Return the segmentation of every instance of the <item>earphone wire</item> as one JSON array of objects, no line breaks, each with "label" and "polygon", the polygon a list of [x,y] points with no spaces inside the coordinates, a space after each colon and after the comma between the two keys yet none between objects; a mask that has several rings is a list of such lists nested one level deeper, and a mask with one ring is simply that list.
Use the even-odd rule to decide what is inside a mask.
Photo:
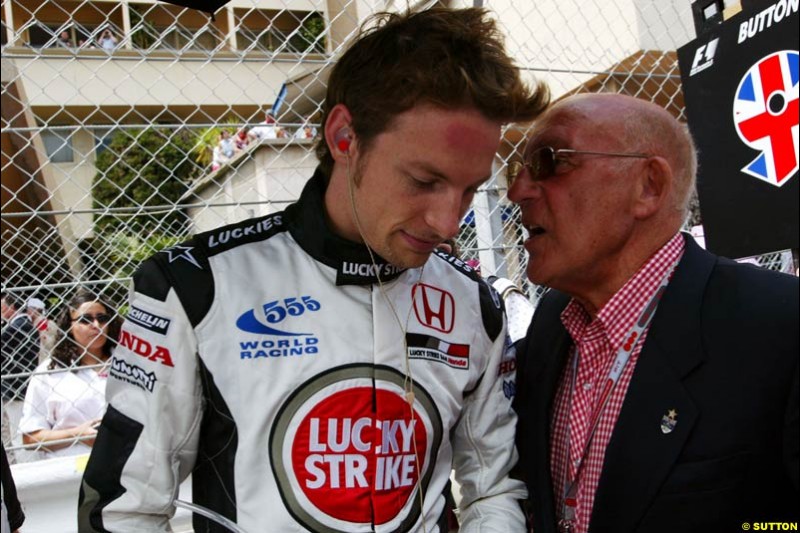
[{"label": "earphone wire", "polygon": [[[366,247],[377,278],[380,292],[382,296],[387,303],[401,331],[404,351],[404,364],[405,368],[403,386],[410,413],[414,454],[416,458],[415,467],[417,476],[416,488],[420,509],[420,516],[423,533],[427,533],[424,505],[424,496],[422,492],[420,458],[417,447],[416,430],[416,419],[414,407],[415,396],[413,375],[411,371],[406,334],[412,310],[414,306],[414,293],[412,289],[412,301],[408,311],[404,328],[397,311],[394,305],[386,292],[372,249],[365,235],[356,209],[355,200],[353,178],[351,173],[349,153],[346,153],[346,169],[348,185],[348,191],[353,218],[357,229]],[[425,265],[421,266],[418,284],[422,281]]]}]

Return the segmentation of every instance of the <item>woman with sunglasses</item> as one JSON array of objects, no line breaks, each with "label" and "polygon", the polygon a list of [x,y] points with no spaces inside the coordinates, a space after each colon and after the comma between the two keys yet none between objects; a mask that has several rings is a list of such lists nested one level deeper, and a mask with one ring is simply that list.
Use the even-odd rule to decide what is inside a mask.
[{"label": "woman with sunglasses", "polygon": [[58,338],[50,358],[39,367],[33,377],[26,393],[20,430],[25,444],[38,444],[46,458],[87,453],[93,444],[96,428],[106,408],[105,393],[107,371],[106,365],[116,344],[121,324],[121,320],[113,309],[89,291],[81,290],[70,301],[60,316]]}]

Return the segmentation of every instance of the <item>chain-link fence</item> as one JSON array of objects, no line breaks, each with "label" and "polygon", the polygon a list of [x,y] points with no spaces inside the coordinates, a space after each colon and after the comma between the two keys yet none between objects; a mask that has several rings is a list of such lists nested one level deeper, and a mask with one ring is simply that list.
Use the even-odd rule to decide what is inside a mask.
[{"label": "chain-link fence", "polygon": [[[494,13],[507,35],[507,46],[526,77],[547,81],[555,98],[576,91],[617,91],[657,102],[682,120],[684,111],[675,49],[694,37],[690,0],[645,1],[641,0],[497,0],[452,2],[376,0],[232,0],[212,16],[199,11],[151,1],[69,1],[3,0],[2,10],[2,290],[18,307],[3,314],[4,447],[19,454],[80,441],[80,437],[63,433],[57,442],[23,444],[17,410],[27,387],[48,385],[60,397],[29,406],[25,418],[37,416],[48,423],[78,401],[74,391],[57,390],[62,375],[46,366],[46,359],[59,342],[75,342],[59,330],[58,314],[78,287],[92,289],[114,313],[124,314],[129,277],[144,258],[197,232],[280,210],[295,199],[316,165],[313,147],[329,65],[361,22],[374,11],[428,8],[433,5],[483,5]],[[538,289],[526,283],[518,210],[507,200],[504,167],[523,145],[524,127],[509,126],[496,161],[494,177],[482,188],[465,220],[458,244],[462,257],[479,261],[484,275],[495,274],[513,279],[535,299]],[[23,327],[39,343],[35,351],[23,340],[5,345],[7,335],[20,336]],[[31,297],[44,303],[31,321],[22,316]],[[780,269],[779,254],[760,260]]]}]

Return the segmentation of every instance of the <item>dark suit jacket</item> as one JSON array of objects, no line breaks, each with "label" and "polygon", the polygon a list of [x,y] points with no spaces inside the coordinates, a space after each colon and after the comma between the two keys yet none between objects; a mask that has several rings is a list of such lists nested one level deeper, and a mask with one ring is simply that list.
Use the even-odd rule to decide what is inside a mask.
[{"label": "dark suit jacket", "polygon": [[[16,316],[3,328],[0,341],[0,350],[2,354],[2,367],[4,375],[19,374],[32,372],[37,368],[39,349],[39,333],[29,317],[25,313],[21,313]],[[24,400],[29,376],[11,378],[3,378],[1,388],[3,400]]]},{"label": "dark suit jacket", "polygon": [[[798,278],[742,264],[707,253],[687,237],[686,249],[653,319],[607,450],[590,523],[590,533],[667,532],[671,533],[741,531],[742,522],[769,521],[797,521],[800,505],[798,490],[800,439]],[[555,532],[557,498],[553,496],[549,450],[553,398],[572,342],[558,317],[570,298],[552,290],[541,301],[518,357],[517,397],[514,405],[520,415],[517,436],[521,473],[528,483],[534,533]],[[660,421],[671,408],[678,412],[674,431],[662,433]]]}]

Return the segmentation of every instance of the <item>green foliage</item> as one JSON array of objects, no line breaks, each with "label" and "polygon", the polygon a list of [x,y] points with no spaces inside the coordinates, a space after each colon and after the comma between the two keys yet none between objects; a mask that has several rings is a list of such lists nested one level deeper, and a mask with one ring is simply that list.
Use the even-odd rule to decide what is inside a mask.
[{"label": "green foliage", "polygon": [[98,170],[93,183],[93,208],[101,210],[111,209],[107,214],[95,215],[95,231],[100,234],[109,234],[123,229],[130,234],[166,233],[170,235],[180,235],[188,222],[186,213],[174,207],[200,169],[188,158],[196,139],[187,131],[149,128],[144,130],[120,130],[114,135],[108,148],[97,158],[96,165]]},{"label": "green foliage", "polygon": [[133,30],[131,36],[131,41],[134,46],[139,49],[148,49],[156,42],[158,33],[153,24],[145,19],[143,15],[139,12],[139,7],[131,5],[130,10],[131,26]]},{"label": "green foliage", "polygon": [[325,23],[321,14],[314,12],[304,19],[300,27],[289,39],[289,49],[299,52],[325,52],[325,39],[322,35],[325,30]]},{"label": "green foliage", "polygon": [[185,236],[178,235],[172,236],[159,234],[137,235],[122,229],[92,240],[88,254],[84,256],[87,261],[85,272],[88,278],[110,280],[104,282],[102,292],[103,298],[113,304],[123,317],[127,314],[128,308],[126,304],[129,280],[141,263],[156,252],[173,246],[185,240]]},{"label": "green foliage", "polygon": [[192,150],[195,157],[195,161],[203,167],[210,167],[213,157],[213,150],[219,142],[221,133],[223,129],[227,129],[234,137],[240,126],[240,122],[230,116],[225,122],[225,126],[211,126],[201,131]]},{"label": "green foliage", "polygon": [[116,269],[108,274],[115,279],[131,277],[138,265],[158,251],[171,247],[183,241],[185,237],[154,234],[143,236],[130,234],[123,231],[119,231],[108,236],[105,244],[104,256],[111,265],[115,265]]}]

